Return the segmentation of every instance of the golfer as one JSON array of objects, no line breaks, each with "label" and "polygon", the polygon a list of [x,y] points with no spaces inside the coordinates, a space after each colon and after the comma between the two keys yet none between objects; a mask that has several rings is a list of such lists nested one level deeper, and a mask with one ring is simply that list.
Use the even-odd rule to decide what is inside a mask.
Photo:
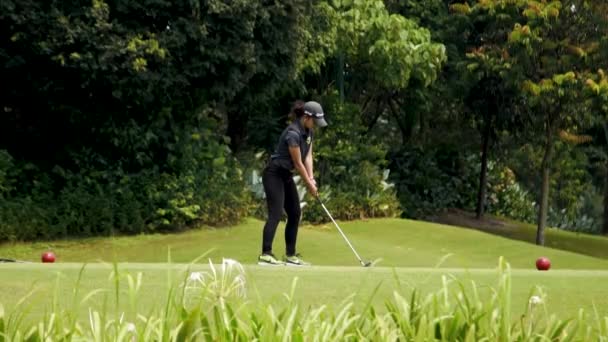
[{"label": "golfer", "polygon": [[[296,242],[301,213],[299,197],[293,178],[295,170],[300,175],[310,194],[314,196],[318,196],[316,184],[313,174],[313,157],[312,152],[313,146],[314,126],[323,127],[327,126],[321,105],[313,101],[308,102],[296,101],[290,115],[296,119],[282,132],[276,149],[263,172],[263,184],[268,206],[268,218],[263,230],[262,254],[258,257],[258,265],[292,265],[299,266],[308,265],[296,251]],[[272,245],[278,224],[282,216],[283,210],[285,210],[287,217],[285,232],[286,255],[283,261],[279,261],[272,252]]]}]

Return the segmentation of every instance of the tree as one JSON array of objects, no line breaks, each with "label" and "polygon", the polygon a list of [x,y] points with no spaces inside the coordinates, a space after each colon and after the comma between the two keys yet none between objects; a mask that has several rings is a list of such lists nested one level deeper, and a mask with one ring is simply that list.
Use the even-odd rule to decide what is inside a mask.
[{"label": "tree", "polygon": [[[3,129],[0,146],[7,148],[16,156],[31,157],[43,161],[51,154],[68,163],[84,147],[94,147],[95,152],[104,160],[121,159],[125,167],[140,168],[144,165],[159,165],[168,145],[176,143],[176,137],[165,133],[177,126],[194,124],[200,114],[206,111],[225,123],[234,147],[238,147],[244,134],[241,124],[248,122],[247,109],[257,99],[270,97],[284,84],[283,80],[293,78],[297,68],[300,28],[309,3],[302,0],[275,2],[244,0],[228,4],[223,1],[170,2],[151,0],[137,2],[124,0],[96,0],[86,4],[11,0],[0,3],[0,26],[5,33],[0,44],[0,77],[14,81],[1,85],[0,105],[8,110],[0,122]],[[34,144],[34,151],[25,151]],[[65,134],[55,134],[61,128]]]},{"label": "tree", "polygon": [[[532,110],[531,121],[537,132],[541,133],[541,143],[544,149],[541,170],[542,181],[536,243],[544,246],[544,233],[549,205],[549,181],[553,155],[554,143],[559,133],[564,131],[574,134],[591,124],[592,118],[588,111],[581,107],[581,93],[577,85],[580,81],[580,71],[590,68],[584,56],[594,53],[597,48],[597,36],[589,33],[593,31],[584,29],[577,11],[591,10],[582,6],[577,8],[577,3],[572,3],[563,10],[561,1],[553,1],[540,3],[532,1],[526,3],[523,12],[526,19],[521,23],[516,24],[509,37],[510,52],[518,62],[513,64],[522,78],[522,86]],[[571,27],[577,27],[583,34],[573,34]]]},{"label": "tree", "polygon": [[[477,217],[482,217],[485,208],[487,180],[487,167],[490,151],[497,141],[498,133],[517,122],[518,117],[514,111],[510,111],[514,90],[513,84],[505,81],[509,66],[504,53],[504,48],[501,44],[512,28],[514,20],[522,15],[515,11],[512,16],[498,17],[493,13],[472,8],[467,4],[454,4],[450,5],[451,1],[435,0],[423,2],[413,1],[388,1],[394,10],[413,19],[431,30],[433,39],[442,42],[446,47],[448,59],[437,82],[429,90],[415,89],[409,92],[406,115],[409,127],[419,126],[421,133],[429,121],[434,128],[441,124],[444,131],[445,124],[441,120],[455,122],[459,131],[473,123],[481,138],[481,158],[476,209]],[[461,145],[458,150],[465,154],[465,148]],[[420,133],[417,138],[422,138],[429,135]],[[417,143],[422,143],[422,139],[416,139]],[[416,115],[410,114],[417,111]]]},{"label": "tree", "polygon": [[[323,6],[317,6],[320,12],[316,13],[310,3],[302,0],[292,0],[290,1],[263,1],[255,7],[259,12],[251,31],[252,55],[248,56],[253,72],[245,84],[256,86],[242,88],[231,100],[227,108],[227,117],[228,121],[227,134],[231,140],[230,145],[233,151],[237,152],[245,146],[246,140],[248,134],[247,129],[251,114],[256,112],[256,107],[267,107],[268,101],[275,101],[283,88],[294,82],[301,68],[305,67],[315,69],[319,62],[314,54],[319,53],[324,54],[323,50],[313,52],[312,56],[304,60],[301,56],[309,54],[303,48],[309,33],[307,25],[312,19],[306,17],[319,16],[316,20],[323,21]],[[235,13],[234,18],[238,21],[239,15]]]},{"label": "tree", "polygon": [[604,181],[604,203],[603,223],[602,230],[604,235],[608,235],[608,156],[606,153],[606,146],[608,146],[608,78],[605,70],[608,70],[608,3],[601,1],[591,1],[583,4],[593,9],[593,15],[589,15],[584,18],[590,28],[602,37],[596,41],[597,51],[599,52],[589,57],[594,57],[593,62],[599,69],[596,73],[590,74],[585,83],[585,88],[591,100],[591,108],[599,114],[596,123],[599,127],[598,131],[604,132],[602,137],[595,140],[603,140],[603,144],[597,143],[604,152],[606,163]]},{"label": "tree", "polygon": [[474,8],[500,19],[515,18],[513,28],[500,44],[504,50],[503,52],[508,60],[509,77],[520,85],[525,98],[525,107],[528,111],[528,121],[532,130],[541,134],[540,142],[544,149],[541,170],[542,181],[536,243],[544,245],[544,233],[548,210],[550,168],[552,163],[554,142],[559,133],[563,131],[574,133],[591,122],[590,116],[584,111],[580,111],[577,105],[580,100],[580,92],[575,91],[579,79],[576,73],[589,67],[584,57],[597,51],[597,35],[590,34],[591,30],[580,30],[586,34],[573,34],[570,27],[583,26],[577,11],[589,11],[589,8],[580,7],[580,2],[573,3],[562,12],[562,1],[545,1],[541,2],[525,0],[510,1],[500,0],[478,1]]},{"label": "tree", "polygon": [[349,0],[330,2],[336,24],[336,38],[335,53],[329,57],[333,63],[327,63],[321,71],[320,79],[324,80],[319,87],[321,92],[325,91],[328,85],[335,81],[345,100],[361,105],[363,121],[370,132],[381,116],[391,116],[397,120],[403,139],[407,139],[408,127],[395,109],[403,107],[398,101],[404,98],[404,91],[408,89],[413,92],[416,87],[427,87],[435,81],[446,59],[445,47],[441,44],[432,42],[430,32],[398,14],[390,14],[381,0]]},{"label": "tree", "polygon": [[[361,105],[364,121],[370,131],[380,116],[391,114],[395,99],[400,97],[403,90],[417,86],[426,87],[435,81],[446,58],[444,45],[431,42],[430,32],[398,14],[390,14],[381,0],[346,0],[342,1],[320,1],[311,9],[303,9],[297,18],[298,25],[290,38],[284,34],[280,37],[258,37],[259,41],[272,42],[270,50],[295,51],[295,69],[287,69],[273,64],[279,54],[272,54],[273,59],[262,59],[257,62],[266,71],[252,78],[251,82],[260,85],[236,97],[228,116],[230,121],[228,129],[234,150],[239,150],[247,135],[246,127],[251,114],[260,110],[267,111],[276,110],[272,103],[285,93],[307,95],[311,93],[324,94],[335,87],[345,100]],[[272,33],[291,32],[288,27],[278,28],[275,24]],[[401,118],[397,117],[405,136],[407,130]],[[290,48],[289,41],[297,42],[297,46]],[[258,92],[266,87],[263,94]]]},{"label": "tree", "polygon": [[490,148],[497,142],[498,132],[508,128],[521,127],[520,119],[517,114],[514,104],[517,95],[513,80],[510,76],[511,60],[504,43],[515,22],[520,19],[521,15],[517,10],[513,9],[502,12],[489,11],[482,6],[475,6],[471,9],[468,4],[455,4],[450,7],[455,15],[465,16],[469,22],[467,33],[467,47],[466,58],[460,62],[460,69],[468,83],[466,99],[467,111],[471,113],[481,136],[481,160],[476,208],[476,215],[478,219],[483,216],[486,204],[487,190],[487,173]]},{"label": "tree", "polygon": [[[297,69],[300,25],[310,2],[302,0],[276,2],[251,0],[230,1],[98,0],[79,2],[10,1],[0,1],[0,78],[11,81],[0,83],[0,150],[7,150],[16,169],[9,200],[0,209],[4,219],[0,227],[0,237],[60,233],[86,234],[108,232],[114,229],[126,232],[152,230],[161,227],[179,228],[194,222],[222,223],[238,220],[247,210],[247,199],[240,168],[232,157],[226,132],[233,136],[232,143],[238,145],[242,134],[235,123],[248,120],[246,108],[256,99],[268,99]],[[40,216],[30,218],[27,212],[37,212]]]},{"label": "tree", "polygon": [[[600,124],[604,133],[604,148],[608,142],[608,78],[603,70],[601,68],[594,77],[587,79],[586,84],[586,90],[589,92],[592,99],[592,108],[602,114],[601,117]],[[604,185],[604,209],[603,226],[602,231],[604,235],[608,235],[608,159],[607,157],[606,168],[606,173]]]}]

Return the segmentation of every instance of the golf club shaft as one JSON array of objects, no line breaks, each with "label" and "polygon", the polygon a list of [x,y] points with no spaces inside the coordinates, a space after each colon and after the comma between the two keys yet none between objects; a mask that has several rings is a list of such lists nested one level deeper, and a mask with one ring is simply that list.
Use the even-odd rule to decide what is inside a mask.
[{"label": "golf club shaft", "polygon": [[320,199],[318,199],[321,205],[329,217],[336,227],[355,255],[360,262],[361,264],[365,264],[348,239],[339,226],[330,213],[326,207]]}]

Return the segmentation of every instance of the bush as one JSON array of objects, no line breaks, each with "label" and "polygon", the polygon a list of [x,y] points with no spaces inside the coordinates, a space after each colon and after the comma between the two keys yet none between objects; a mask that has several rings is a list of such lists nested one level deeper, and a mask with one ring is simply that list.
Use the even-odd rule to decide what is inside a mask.
[{"label": "bush", "polygon": [[264,151],[256,152],[258,153],[248,151],[240,153],[237,157],[242,167],[243,171],[246,176],[245,179],[246,188],[250,199],[250,204],[248,208],[248,215],[263,220],[265,220],[267,216],[267,207],[262,179],[262,173],[269,157],[269,154]]},{"label": "bush", "polygon": [[[374,217],[392,217],[400,214],[400,206],[396,196],[394,185],[388,183],[389,170],[386,158],[388,147],[370,134],[366,134],[366,127],[361,121],[361,116],[352,114],[362,111],[357,105],[347,103],[341,104],[338,95],[334,94],[323,97],[322,102],[329,121],[330,126],[319,131],[317,135],[318,139],[314,148],[317,160],[315,167],[320,192],[325,195],[324,199],[333,216],[340,219],[354,219]],[[308,206],[304,212],[304,218],[311,222],[324,222],[328,220],[320,205]]]},{"label": "bush", "polygon": [[0,200],[12,191],[12,179],[10,174],[13,170],[14,166],[12,157],[4,150],[0,150]]},{"label": "bush", "polygon": [[[585,154],[585,149],[564,141],[556,141],[553,161],[551,167],[549,201],[550,205],[547,224],[561,229],[592,233],[599,232],[603,212],[601,196],[592,184],[592,178],[588,171],[592,163],[589,156]],[[506,162],[518,177],[517,182],[530,193],[529,198],[539,199],[541,179],[539,171],[541,167],[542,157],[542,151],[540,147],[532,144],[526,144],[511,153]],[[536,223],[538,208],[534,208],[534,214],[521,219],[531,223]],[[605,173],[600,173],[602,178]]]},{"label": "bush", "polygon": [[478,183],[479,165],[472,156],[466,156],[446,146],[427,150],[417,147],[406,146],[391,154],[390,158],[391,162],[390,167],[393,176],[391,179],[395,182],[398,196],[403,210],[403,216],[410,218],[423,218],[442,209],[451,208],[469,209],[474,207],[476,198],[476,184]]},{"label": "bush", "polygon": [[507,167],[499,165],[493,162],[488,162],[488,187],[486,205],[487,212],[497,215],[529,223],[535,222],[537,213],[536,204],[532,199],[532,195],[524,189],[516,180],[515,175],[511,169]]},{"label": "bush", "polygon": [[[360,166],[360,171],[353,175],[352,186],[369,182],[370,187],[361,189],[347,188],[348,184],[342,185],[327,186],[321,195],[321,199],[328,208],[334,218],[345,220],[349,220],[379,217],[393,217],[399,215],[400,211],[399,204],[396,198],[393,184],[388,183],[389,170],[378,170],[377,166],[373,165],[368,162],[363,162]],[[313,223],[327,222],[329,219],[320,205],[317,205],[311,197],[307,194],[306,198],[310,201],[311,205],[307,206],[304,211],[304,216],[307,221]]]},{"label": "bush", "polygon": [[550,208],[548,216],[548,223],[550,226],[565,230],[593,234],[602,234],[603,195],[597,190],[592,188],[587,192],[580,196],[579,200],[573,205],[568,208],[558,210]]},{"label": "bush", "polygon": [[[231,155],[224,139],[211,128],[200,128],[194,131],[181,133],[176,140],[180,141],[169,154],[167,166],[162,170],[158,167],[147,168],[138,172],[128,173],[117,167],[100,170],[88,166],[82,159],[79,164],[85,166],[77,172],[66,170],[57,166],[51,171],[45,172],[30,164],[19,165],[14,175],[6,179],[9,158],[0,154],[0,241],[63,238],[70,236],[87,236],[142,233],[164,230],[180,230],[196,224],[219,225],[235,224],[247,215],[249,200],[239,164]],[[20,185],[17,190],[9,186],[14,183]]]},{"label": "bush", "polygon": [[[488,166],[488,188],[487,211],[493,214],[529,223],[536,223],[539,209],[538,205],[533,199],[533,194],[528,191],[517,181],[514,173],[510,168],[490,162]],[[578,200],[574,201],[564,208],[558,208],[559,203],[554,203],[549,209],[547,222],[548,226],[571,231],[598,234],[601,230],[601,220],[603,209],[602,203],[603,197],[596,189],[591,188],[581,194]]]}]

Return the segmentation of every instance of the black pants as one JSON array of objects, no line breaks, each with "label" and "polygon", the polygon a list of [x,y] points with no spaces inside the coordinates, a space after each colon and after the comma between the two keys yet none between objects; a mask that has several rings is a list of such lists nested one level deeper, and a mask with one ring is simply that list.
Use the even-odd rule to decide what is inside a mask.
[{"label": "black pants", "polygon": [[266,196],[268,208],[268,219],[264,227],[262,253],[272,253],[272,246],[277,227],[282,216],[284,209],[287,215],[287,222],[285,230],[286,253],[288,256],[296,254],[296,245],[297,235],[301,214],[298,192],[291,171],[275,165],[271,162],[265,169],[263,173],[263,184]]}]

